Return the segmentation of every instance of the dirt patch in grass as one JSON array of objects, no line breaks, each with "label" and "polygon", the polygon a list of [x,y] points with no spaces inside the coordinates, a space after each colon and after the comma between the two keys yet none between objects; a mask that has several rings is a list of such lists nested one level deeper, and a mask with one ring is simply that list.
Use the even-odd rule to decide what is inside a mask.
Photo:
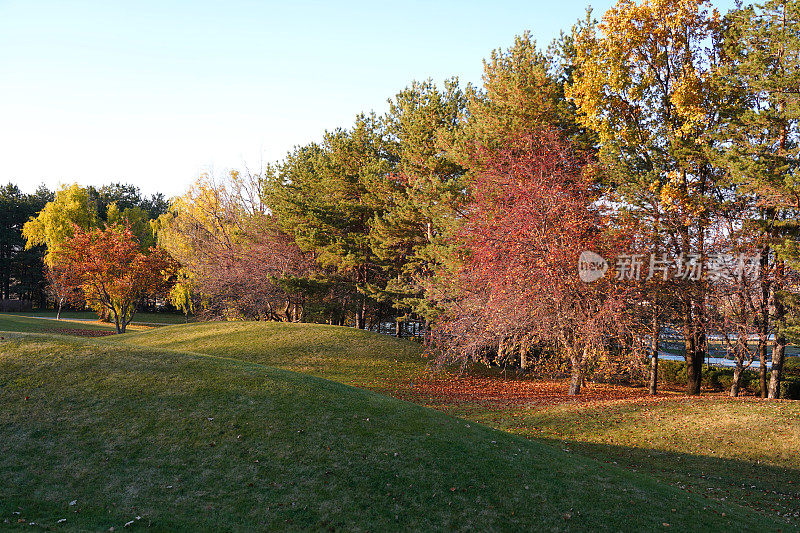
[{"label": "dirt patch in grass", "polygon": [[45,328],[41,331],[44,333],[50,333],[83,337],[103,337],[117,334],[114,330],[82,329],[84,328]]}]

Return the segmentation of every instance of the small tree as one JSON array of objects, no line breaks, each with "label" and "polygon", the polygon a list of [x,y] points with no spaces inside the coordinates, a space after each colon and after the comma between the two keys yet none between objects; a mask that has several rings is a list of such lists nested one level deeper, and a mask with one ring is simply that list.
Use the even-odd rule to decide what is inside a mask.
[{"label": "small tree", "polygon": [[59,320],[64,303],[77,304],[83,297],[80,289],[81,283],[81,279],[74,270],[67,265],[61,265],[57,264],[51,267],[45,267],[45,278],[47,282],[47,291],[50,297],[54,299],[58,307],[56,320]]},{"label": "small tree", "polygon": [[482,167],[473,182],[474,195],[461,236],[470,256],[457,276],[461,294],[442,303],[447,312],[434,331],[433,343],[442,348],[443,356],[464,361],[495,350],[500,365],[517,349],[520,353],[520,365],[526,367],[531,340],[562,352],[570,367],[571,378],[569,395],[579,394],[590,356],[604,349],[620,309],[614,288],[606,279],[587,284],[580,280],[576,267],[583,251],[607,252],[602,220],[592,205],[595,198],[591,189],[590,168],[553,129],[542,128],[507,140],[507,144],[499,149],[478,149]]},{"label": "small tree", "polygon": [[94,229],[87,231],[75,226],[73,236],[66,240],[56,259],[56,264],[72,271],[79,281],[88,303],[101,310],[106,310],[113,318],[118,333],[123,333],[137,311],[137,303],[147,296],[166,295],[175,281],[178,266],[175,260],[161,248],[151,248],[145,253],[140,252],[138,243],[129,227],[110,226],[103,229]]}]

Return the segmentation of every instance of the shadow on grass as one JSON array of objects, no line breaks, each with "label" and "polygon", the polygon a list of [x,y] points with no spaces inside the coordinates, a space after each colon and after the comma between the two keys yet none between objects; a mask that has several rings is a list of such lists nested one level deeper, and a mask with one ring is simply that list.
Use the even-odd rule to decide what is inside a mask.
[{"label": "shadow on grass", "polygon": [[775,517],[781,517],[795,528],[800,528],[800,470],[740,460],[658,450],[646,448],[546,438],[536,438],[536,440],[589,457],[604,463],[615,464],[634,471],[647,473],[661,481],[716,502],[736,504]]}]

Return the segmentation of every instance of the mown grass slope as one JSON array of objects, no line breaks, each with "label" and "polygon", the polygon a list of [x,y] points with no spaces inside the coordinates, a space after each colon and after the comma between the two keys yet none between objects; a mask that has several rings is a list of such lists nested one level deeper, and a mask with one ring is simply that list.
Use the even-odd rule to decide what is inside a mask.
[{"label": "mown grass slope", "polygon": [[154,348],[196,352],[263,364],[330,379],[346,384],[378,389],[400,382],[412,380],[427,368],[427,362],[422,357],[422,348],[419,343],[352,328],[314,324],[299,324],[268,322],[243,322],[210,322],[172,326],[115,337],[110,341]]},{"label": "mown grass slope", "polygon": [[619,529],[660,530],[666,527],[699,530],[776,530],[781,523],[738,507],[714,504],[643,476],[577,456],[564,450],[454,418],[412,404],[326,380],[243,361],[53,335],[14,334],[0,341],[0,520],[4,527],[34,523],[47,528],[103,530],[149,526],[161,530],[238,530],[299,528],[376,530],[395,529]]},{"label": "mown grass slope", "polygon": [[95,320],[91,321],[83,320],[72,320],[66,319],[58,320],[12,314],[0,313],[0,331],[9,331],[39,333],[82,334],[93,332],[106,332],[109,334],[115,333],[115,325],[102,322]]},{"label": "mown grass slope", "polygon": [[[306,324],[237,322],[197,324],[135,334],[111,340],[155,347],[191,350],[262,363],[319,376],[418,401],[451,414],[570,449],[605,462],[625,466],[634,471],[646,472],[665,484],[671,484],[718,502],[735,502],[771,516],[779,516],[797,528],[800,523],[800,402],[771,402],[754,399],[731,400],[723,395],[696,398],[664,396],[654,399],[639,397],[618,401],[575,401],[565,398],[543,403],[514,400],[514,380],[502,380],[502,389],[486,395],[474,390],[475,384],[458,378],[437,396],[436,384],[420,387],[426,367],[419,344],[346,328]],[[536,386],[534,382],[524,381],[519,386]],[[478,386],[498,385],[484,380]]]}]

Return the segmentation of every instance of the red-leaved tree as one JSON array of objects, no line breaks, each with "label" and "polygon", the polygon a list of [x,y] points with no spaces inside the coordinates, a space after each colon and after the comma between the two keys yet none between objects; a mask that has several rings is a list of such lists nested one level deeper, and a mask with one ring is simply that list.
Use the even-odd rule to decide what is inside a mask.
[{"label": "red-leaved tree", "polygon": [[113,319],[118,333],[123,333],[134,317],[139,302],[147,296],[165,296],[176,280],[177,262],[162,248],[151,248],[143,253],[130,227],[110,226],[103,229],[94,229],[87,231],[76,227],[73,235],[59,252],[56,263],[69,269],[79,281],[88,303],[99,310],[105,309]]},{"label": "red-leaved tree", "polygon": [[47,282],[47,292],[56,302],[58,307],[56,320],[59,320],[62,309],[64,304],[76,304],[83,300],[83,294],[81,290],[81,279],[77,272],[68,265],[64,264],[55,264],[51,267],[45,267],[45,278]]},{"label": "red-leaved tree", "polygon": [[589,284],[580,280],[576,267],[581,251],[607,252],[609,247],[599,213],[592,207],[595,201],[587,159],[579,155],[552,130],[543,129],[508,140],[501,149],[477,149],[478,170],[473,183],[473,197],[460,238],[470,257],[458,276],[459,295],[443,303],[447,310],[444,321],[434,330],[433,342],[445,359],[478,359],[487,352],[496,353],[500,362],[518,351],[524,368],[531,345],[546,345],[564,355],[569,362],[571,373],[570,394],[579,394],[587,360],[605,346],[621,306],[612,286],[604,278]]}]

